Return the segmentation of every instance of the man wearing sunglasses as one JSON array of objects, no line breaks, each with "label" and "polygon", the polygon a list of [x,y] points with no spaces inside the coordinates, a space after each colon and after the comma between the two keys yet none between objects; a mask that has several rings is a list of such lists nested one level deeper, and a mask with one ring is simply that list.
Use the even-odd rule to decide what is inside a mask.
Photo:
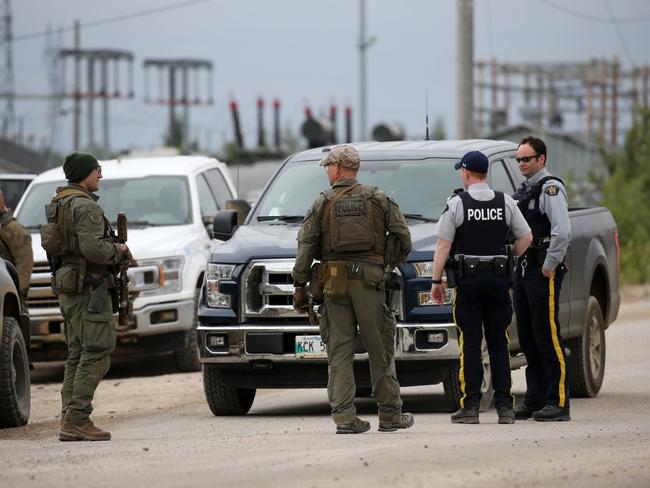
[{"label": "man wearing sunglasses", "polygon": [[567,359],[558,321],[558,299],[563,278],[566,271],[564,260],[570,241],[570,228],[567,193],[562,181],[546,169],[546,145],[542,140],[534,137],[527,137],[521,141],[517,153],[520,172],[527,179],[513,196],[533,231],[533,243],[519,261],[513,295],[516,315],[519,342],[527,360],[526,378],[527,388],[524,403],[515,408],[516,419],[533,419],[539,421],[570,421],[569,396],[567,374]]}]

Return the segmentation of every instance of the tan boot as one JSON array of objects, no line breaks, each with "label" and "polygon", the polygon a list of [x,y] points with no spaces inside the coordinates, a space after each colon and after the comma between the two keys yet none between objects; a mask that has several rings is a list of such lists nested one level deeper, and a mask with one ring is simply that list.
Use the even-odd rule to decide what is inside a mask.
[{"label": "tan boot", "polygon": [[72,424],[65,421],[59,433],[59,441],[107,441],[111,439],[111,434],[95,426],[91,420],[87,420],[78,424]]}]

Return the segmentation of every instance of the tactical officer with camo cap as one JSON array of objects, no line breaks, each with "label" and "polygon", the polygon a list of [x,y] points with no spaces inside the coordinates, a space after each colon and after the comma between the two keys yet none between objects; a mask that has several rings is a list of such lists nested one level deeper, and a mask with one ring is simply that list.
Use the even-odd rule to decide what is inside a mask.
[{"label": "tactical officer with camo cap", "polygon": [[110,433],[96,427],[90,419],[94,394],[99,383],[109,369],[110,355],[116,345],[116,333],[113,321],[113,307],[110,290],[115,286],[115,273],[120,262],[130,257],[127,245],[115,242],[109,222],[97,202],[99,197],[95,195],[102,177],[101,168],[96,158],[90,154],[75,152],[65,157],[63,168],[69,185],[57,189],[55,197],[46,208],[47,224],[41,229],[42,243],[54,268],[53,289],[59,297],[61,311],[65,321],[65,337],[68,353],[61,393],[62,399],[60,441],[91,441],[110,440]]},{"label": "tactical officer with camo cap", "polygon": [[[406,223],[396,203],[375,187],[358,183],[357,175],[360,164],[359,155],[351,145],[333,147],[319,165],[325,167],[331,188],[322,193],[307,212],[298,236],[298,250],[293,275],[295,281],[294,308],[301,313],[307,311],[308,303],[305,287],[313,260],[320,259],[324,266],[323,279],[324,304],[321,309],[320,334],[327,348],[329,370],[328,395],[333,419],[339,434],[361,433],[370,429],[370,424],[357,417],[354,402],[356,388],[353,366],[357,325],[368,351],[373,395],[378,404],[380,431],[388,432],[411,427],[414,422],[413,415],[402,412],[399,384],[396,377],[394,355],[395,320],[387,305],[384,284],[385,270],[404,260],[411,248],[410,234]],[[387,261],[388,248],[398,250]]]}]

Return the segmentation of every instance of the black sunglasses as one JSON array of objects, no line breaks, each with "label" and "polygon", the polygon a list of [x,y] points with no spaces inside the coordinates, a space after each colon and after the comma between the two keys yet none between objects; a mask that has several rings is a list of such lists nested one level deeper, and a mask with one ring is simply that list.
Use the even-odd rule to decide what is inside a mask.
[{"label": "black sunglasses", "polygon": [[529,163],[532,159],[536,159],[540,157],[541,155],[542,154],[537,154],[532,156],[518,157],[515,158],[518,163],[522,163],[521,162],[525,163]]}]

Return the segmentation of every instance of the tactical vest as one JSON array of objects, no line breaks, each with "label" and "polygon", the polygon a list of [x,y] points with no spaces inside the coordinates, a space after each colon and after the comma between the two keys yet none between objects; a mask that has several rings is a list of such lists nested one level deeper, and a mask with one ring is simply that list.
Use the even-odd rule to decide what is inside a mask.
[{"label": "tactical vest", "polygon": [[385,216],[378,201],[372,198],[376,187],[356,183],[352,186],[327,190],[324,194],[325,198],[321,216],[321,254],[323,260],[333,260],[358,259],[362,261],[383,264],[386,245]]},{"label": "tactical vest", "polygon": [[[533,235],[533,246],[542,241],[546,238],[550,236],[551,225],[547,215],[539,210],[539,202],[543,185],[548,181],[553,180],[558,181],[564,185],[563,181],[559,178],[551,175],[543,178],[538,182],[528,188],[522,185],[512,197],[516,201],[519,208],[529,225]],[[534,200],[534,206],[530,208],[530,200]]]},{"label": "tactical vest", "polygon": [[506,254],[505,246],[509,227],[506,221],[505,197],[502,192],[496,191],[493,200],[485,201],[474,200],[468,192],[462,192],[459,196],[463,202],[464,217],[463,223],[456,230],[456,235],[454,241],[454,253],[473,256],[500,256]]},{"label": "tactical vest", "polygon": [[[41,245],[47,253],[54,272],[59,267],[65,264],[80,265],[87,273],[103,274],[109,269],[108,265],[90,263],[82,256],[78,239],[71,222],[64,219],[70,204],[75,198],[86,198],[92,200],[86,193],[75,188],[66,188],[58,193],[45,208],[47,223],[41,227]],[[108,238],[112,235],[110,223],[104,216],[104,237]]]}]

